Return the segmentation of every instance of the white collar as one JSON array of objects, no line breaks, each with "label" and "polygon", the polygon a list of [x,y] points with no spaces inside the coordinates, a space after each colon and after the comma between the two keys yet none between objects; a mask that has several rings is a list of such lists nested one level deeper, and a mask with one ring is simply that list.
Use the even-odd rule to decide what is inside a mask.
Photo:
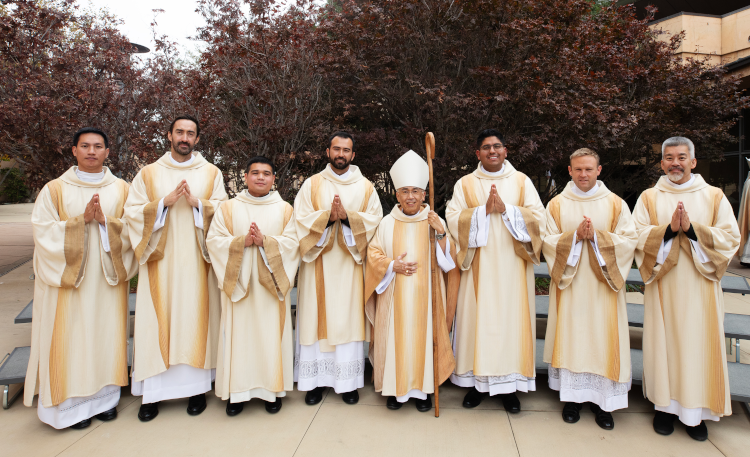
[{"label": "white collar", "polygon": [[105,175],[105,171],[103,170],[98,173],[89,173],[81,171],[77,166],[75,170],[76,175],[81,181],[89,183],[97,183],[103,180]]},{"label": "white collar", "polygon": [[587,192],[585,192],[578,188],[574,181],[573,183],[572,190],[574,194],[575,194],[582,197],[589,197],[595,195],[599,188],[598,182],[596,183],[594,187]]},{"label": "white collar", "polygon": [[504,159],[503,164],[503,165],[499,171],[495,172],[490,172],[485,169],[484,168],[482,164],[480,163],[481,170],[485,173],[490,176],[500,176],[503,172],[506,164]]},{"label": "white collar", "polygon": [[684,189],[692,185],[695,179],[695,174],[691,173],[691,178],[686,182],[682,184],[677,184],[672,181],[667,177],[667,182],[674,187],[678,189]]},{"label": "white collar", "polygon": [[249,193],[250,192],[246,189],[244,190],[246,197],[247,197],[258,200],[263,200],[267,199],[271,196],[272,192],[270,190],[269,193],[261,197],[256,197]]},{"label": "white collar", "polygon": [[191,158],[184,162],[177,162],[172,156],[171,152],[170,151],[169,157],[172,163],[177,166],[183,167],[191,165],[195,159],[195,155],[191,154]]},{"label": "white collar", "polygon": [[348,168],[346,172],[340,175],[335,172],[333,166],[331,166],[331,172],[332,172],[338,176],[341,180],[344,180],[348,178],[351,174],[351,167]]}]

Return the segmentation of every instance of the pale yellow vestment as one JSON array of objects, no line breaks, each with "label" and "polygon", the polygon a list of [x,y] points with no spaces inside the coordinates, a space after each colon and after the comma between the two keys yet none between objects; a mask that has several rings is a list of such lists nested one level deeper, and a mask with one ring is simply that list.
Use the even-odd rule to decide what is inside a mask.
[{"label": "pale yellow vestment", "polygon": [[[501,176],[490,176],[479,167],[472,173],[461,178],[455,185],[453,196],[446,209],[446,217],[449,229],[458,247],[457,262],[462,271],[459,290],[454,334],[456,363],[456,374],[461,375],[473,370],[474,376],[503,376],[517,373],[529,378],[535,377],[535,294],[533,264],[539,264],[545,225],[544,208],[530,178],[517,170],[506,160]],[[479,248],[468,248],[471,220],[475,208],[485,204],[493,183],[505,205],[518,206],[531,239],[531,243],[521,243],[513,237],[503,222],[501,214],[495,213],[487,216],[491,219],[487,246]]]},{"label": "pale yellow vestment", "polygon": [[[58,405],[69,398],[92,396],[108,385],[127,386],[127,332],[129,279],[136,273],[137,265],[128,235],[128,228],[122,221],[124,204],[128,196],[128,183],[115,177],[106,167],[104,179],[99,184],[80,181],[73,166],[59,178],[48,183],[37,197],[32,214],[35,248],[33,261],[35,277],[31,354],[25,382],[24,405],[31,406],[35,393],[40,393],[40,402],[46,408]],[[83,213],[94,194],[99,194],[100,204],[105,215],[110,252],[105,252],[102,246],[99,225],[95,219],[85,224]]]},{"label": "pale yellow vestment", "polygon": [[[700,175],[695,175],[694,183],[684,189],[679,189],[667,182],[667,177],[663,175],[654,188],[643,191],[635,207],[633,214],[639,237],[635,258],[646,286],[643,347],[644,369],[643,389],[646,397],[659,407],[667,407],[674,399],[684,408],[709,408],[712,415],[721,417],[732,414],[724,342],[724,302],[720,281],[726,270],[730,258],[735,254],[740,242],[739,229],[730,204],[720,189],[708,185]],[[708,257],[708,262],[702,263],[685,233],[681,232],[673,240],[671,249],[663,264],[655,263],[665,233],[680,200],[684,204],[701,248]]]},{"label": "pale yellow vestment", "polygon": [[[430,208],[425,204],[417,217],[406,217],[397,204],[388,216],[384,217],[368,247],[365,295],[368,299],[366,305],[367,317],[374,329],[372,349],[369,355],[374,371],[375,390],[386,396],[403,396],[415,388],[426,393],[434,393],[432,288],[428,214]],[[439,332],[436,339],[438,346],[438,378],[440,384],[448,378],[455,367],[447,321],[453,323],[459,278],[459,270],[455,268],[446,274],[439,270],[440,303],[438,319]],[[417,273],[411,276],[397,274],[382,294],[377,294],[375,290],[385,275],[391,262],[404,252],[408,254],[402,261],[418,263]],[[446,295],[446,281],[450,289]]]},{"label": "pale yellow vestment", "polygon": [[[363,262],[366,256],[367,246],[382,218],[382,208],[377,194],[371,182],[364,178],[357,166],[350,166],[350,175],[344,179],[332,171],[329,164],[321,173],[315,175],[304,182],[295,200],[294,209],[302,259],[298,281],[298,312],[300,344],[308,346],[318,341],[322,352],[332,352],[336,345],[365,340],[364,285]],[[335,194],[339,196],[345,209],[356,245],[350,247],[346,245],[340,220],[331,226],[322,246],[316,246],[324,233],[330,217],[330,209]]]},{"label": "pale yellow vestment", "polygon": [[[143,168],[134,179],[125,208],[125,214],[136,257],[140,265],[135,318],[134,341],[133,381],[137,382],[164,372],[172,365],[183,364],[202,369],[215,368],[220,316],[220,293],[205,243],[206,234],[215,210],[227,197],[221,172],[197,153],[191,165],[179,167],[172,163],[168,152],[158,160]],[[187,181],[192,194],[202,201],[204,230],[195,226],[193,209],[183,196],[168,209],[165,226],[153,232],[159,201],[174,190],[183,178]]]},{"label": "pale yellow vestment", "polygon": [[[626,203],[611,191],[600,181],[598,191],[592,196],[577,195],[573,190],[574,183],[570,181],[564,191],[549,202],[546,213],[547,232],[543,242],[543,252],[551,273],[550,302],[543,360],[556,368],[563,368],[575,373],[593,373],[621,383],[629,383],[631,374],[629,331],[625,291],[625,281],[632,265],[637,237],[633,219]],[[590,242],[584,239],[580,257],[575,267],[567,264],[575,232],[583,220],[584,215],[590,218],[596,232],[597,244],[605,265],[600,266]]]},{"label": "pale yellow vestment", "polygon": [[[223,203],[215,214],[208,234],[207,245],[222,293],[222,313],[215,389],[216,395],[226,400],[233,394],[259,389],[274,393],[293,390],[293,350],[290,295],[299,263],[299,250],[292,206],[284,202],[276,191],[263,198],[256,198],[244,191],[235,198]],[[264,237],[264,251],[268,264],[264,261],[260,249],[255,245],[245,247],[245,237],[254,221]]]}]

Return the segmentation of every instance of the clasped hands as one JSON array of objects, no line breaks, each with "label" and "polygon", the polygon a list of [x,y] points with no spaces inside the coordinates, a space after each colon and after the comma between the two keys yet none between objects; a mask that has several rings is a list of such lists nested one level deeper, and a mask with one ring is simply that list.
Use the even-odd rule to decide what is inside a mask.
[{"label": "clasped hands", "polygon": [[245,238],[244,246],[249,247],[253,245],[256,245],[263,248],[263,235],[261,231],[254,221],[251,225],[249,230]]},{"label": "clasped hands", "polygon": [[93,220],[96,220],[100,225],[105,225],[106,221],[105,216],[100,206],[99,197],[98,193],[92,196],[92,198],[86,206],[84,213],[84,222],[87,224]]},{"label": "clasped hands", "polygon": [[182,180],[175,189],[164,198],[164,206],[169,207],[176,203],[181,197],[185,197],[185,198],[189,205],[195,208],[199,208],[199,199],[191,194],[190,188],[186,181],[187,180]]},{"label": "clasped hands", "polygon": [[677,206],[676,210],[673,214],[670,226],[672,232],[676,233],[680,230],[687,233],[690,229],[691,223],[687,212],[682,202],[680,201]]},{"label": "clasped hands", "polygon": [[584,215],[584,219],[583,220],[576,231],[576,236],[577,240],[594,240],[594,235],[595,231],[592,224],[591,219]]},{"label": "clasped hands", "polygon": [[501,198],[500,198],[495,185],[493,184],[489,193],[489,196],[486,205],[486,214],[498,213],[502,214],[506,211],[506,207],[504,203]]},{"label": "clasped hands", "polygon": [[[410,276],[417,272],[418,267],[418,262],[406,262],[402,259],[408,254],[404,252],[394,260],[393,270],[395,273]],[[445,230],[436,212],[430,211],[428,214],[428,224],[434,229],[437,234],[441,235],[445,234]]]},{"label": "clasped hands", "polygon": [[334,195],[334,197],[331,206],[331,211],[329,221],[334,222],[338,220],[344,221],[348,219],[347,215],[340,198],[338,195]]}]

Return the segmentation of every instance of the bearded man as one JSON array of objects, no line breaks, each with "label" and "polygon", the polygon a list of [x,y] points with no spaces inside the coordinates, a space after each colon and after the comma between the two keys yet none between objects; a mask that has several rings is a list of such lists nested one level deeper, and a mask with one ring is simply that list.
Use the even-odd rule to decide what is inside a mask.
[{"label": "bearded man", "polygon": [[137,259],[140,265],[134,333],[134,356],[132,376],[132,394],[143,397],[138,416],[141,421],[150,421],[158,415],[158,401],[190,397],[187,412],[191,415],[201,414],[206,408],[205,392],[209,391],[215,374],[220,315],[220,295],[215,274],[212,270],[205,240],[214,212],[223,201],[227,200],[222,173],[198,153],[192,153],[200,138],[200,127],[197,119],[190,116],[179,116],[173,122],[167,134],[171,149],[157,161],[143,168],[134,179],[126,207],[126,216]]},{"label": "bearded man", "polygon": [[325,387],[333,387],[346,404],[357,404],[359,397],[357,389],[364,386],[364,342],[367,336],[365,327],[363,262],[366,256],[368,244],[382,218],[382,207],[374,187],[351,162],[355,157],[353,136],[346,132],[336,132],[330,138],[326,153],[330,163],[324,170],[305,181],[295,199],[294,210],[302,260],[298,281],[298,318],[295,363],[295,378],[299,390],[307,391],[305,402],[313,406],[321,401]]},{"label": "bearded man", "polygon": [[724,341],[724,305],[721,281],[729,261],[739,247],[740,233],[732,208],[722,190],[708,185],[701,176],[690,172],[696,167],[695,148],[691,140],[683,137],[672,137],[663,142],[661,167],[665,173],[654,187],[642,192],[633,213],[639,237],[635,257],[645,284],[644,302],[645,306],[643,337],[644,376],[643,393],[655,406],[654,431],[666,436],[674,431],[673,421],[677,418],[687,426],[688,435],[700,442],[709,438],[705,420],[717,420],[732,413]]}]

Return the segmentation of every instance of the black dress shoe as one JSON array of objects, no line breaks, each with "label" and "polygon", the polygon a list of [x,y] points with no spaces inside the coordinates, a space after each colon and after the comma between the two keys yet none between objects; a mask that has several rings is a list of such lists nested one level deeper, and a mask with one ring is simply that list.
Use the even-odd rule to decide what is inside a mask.
[{"label": "black dress shoe", "polygon": [[387,403],[386,405],[388,409],[393,410],[397,410],[401,408],[403,404],[397,401],[397,397],[393,396],[389,396],[387,399]]},{"label": "black dress shoe", "polygon": [[595,421],[599,427],[605,430],[612,430],[614,427],[614,421],[613,417],[610,412],[603,411],[597,404],[590,403],[590,410],[594,413],[595,417]]},{"label": "black dress shoe", "polygon": [[425,400],[417,399],[416,402],[416,409],[420,412],[427,412],[431,410],[432,408],[432,403],[430,394],[427,394],[427,398]]},{"label": "black dress shoe", "polygon": [[509,394],[504,394],[500,395],[504,406],[505,410],[509,413],[515,414],[520,413],[521,409],[520,401],[514,392]]},{"label": "black dress shoe", "polygon": [[143,422],[148,422],[155,418],[159,414],[158,407],[158,402],[155,403],[143,404],[140,407],[138,415],[139,420]]},{"label": "black dress shoe", "polygon": [[196,416],[202,413],[206,408],[206,398],[205,394],[201,394],[190,397],[189,402],[187,409],[187,413],[192,416]]},{"label": "black dress shoe", "polygon": [[98,419],[102,421],[109,421],[117,418],[117,412],[116,407],[111,408],[111,409],[96,415],[95,417]]},{"label": "black dress shoe", "polygon": [[74,429],[83,429],[88,427],[91,423],[90,417],[70,426],[69,428]]},{"label": "black dress shoe", "polygon": [[282,399],[281,397],[277,397],[275,402],[265,402],[265,408],[268,413],[274,414],[279,412],[282,407]]},{"label": "black dress shoe", "polygon": [[359,395],[357,390],[355,389],[354,391],[348,392],[342,394],[342,399],[346,404],[353,405],[358,403],[359,399]]},{"label": "black dress shoe", "polygon": [[671,414],[660,411],[656,411],[653,423],[653,427],[655,432],[662,435],[669,435],[673,433],[674,427],[673,423],[676,416]]},{"label": "black dress shoe", "polygon": [[464,398],[463,403],[463,407],[468,408],[473,408],[477,406],[481,403],[483,399],[486,394],[478,391],[476,388],[471,388]]},{"label": "black dress shoe", "polygon": [[695,440],[699,441],[703,441],[707,440],[708,436],[708,431],[704,421],[700,421],[702,422],[698,425],[693,427],[686,427],[688,435]]},{"label": "black dress shoe", "polygon": [[306,393],[305,400],[306,404],[311,405],[315,405],[321,402],[323,397],[323,394],[325,387],[317,387],[311,390]]},{"label": "black dress shoe", "polygon": [[231,417],[239,414],[243,411],[244,407],[244,402],[231,403],[231,401],[227,402],[226,410],[226,414]]},{"label": "black dress shoe", "polygon": [[579,413],[583,405],[576,403],[569,402],[565,404],[562,412],[562,416],[565,423],[575,423],[579,421],[580,417]]}]

